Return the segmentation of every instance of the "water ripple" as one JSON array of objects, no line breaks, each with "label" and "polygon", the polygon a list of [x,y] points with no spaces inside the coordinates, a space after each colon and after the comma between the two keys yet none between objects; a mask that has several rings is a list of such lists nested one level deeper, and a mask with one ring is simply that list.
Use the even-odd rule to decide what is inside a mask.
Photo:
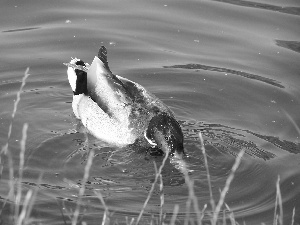
[{"label": "water ripple", "polygon": [[292,41],[280,40],[276,40],[276,44],[281,47],[294,51],[300,53],[300,42],[296,41]]},{"label": "water ripple", "polygon": [[298,7],[285,7],[268,4],[257,2],[250,1],[234,0],[214,0],[214,1],[226,3],[234,5],[261,9],[273,11],[299,16],[300,14],[300,8]]},{"label": "water ripple", "polygon": [[11,29],[2,31],[3,33],[7,33],[18,32],[27,31],[31,30],[40,29],[40,27],[30,27],[26,28],[22,28],[16,29]]},{"label": "water ripple", "polygon": [[[209,149],[217,151],[237,157],[238,152],[244,149],[246,154],[250,156],[255,158],[259,158],[265,160],[269,160],[275,157],[275,154],[264,149],[260,147],[252,141],[247,139],[247,133],[254,134],[256,133],[249,131],[245,131],[218,124],[204,124],[204,123],[188,121],[183,123],[182,124],[184,132],[186,136],[186,141],[189,142],[193,141],[198,138],[198,134],[200,130],[205,138],[205,145],[210,147]],[[265,136],[254,135],[257,137],[261,138]]]},{"label": "water ripple", "polygon": [[285,88],[280,82],[273,79],[249,73],[241,71],[219,67],[211,66],[200,64],[187,64],[183,65],[178,65],[168,66],[164,66],[164,68],[175,68],[184,69],[201,70],[214,71],[218,72],[227,73],[240,76],[251,79],[256,80],[267,83],[280,88]]}]

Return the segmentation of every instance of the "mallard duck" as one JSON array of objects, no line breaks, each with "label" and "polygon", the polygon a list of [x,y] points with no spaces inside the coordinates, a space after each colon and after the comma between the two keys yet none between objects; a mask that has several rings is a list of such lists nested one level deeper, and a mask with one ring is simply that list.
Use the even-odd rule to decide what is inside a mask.
[{"label": "mallard duck", "polygon": [[113,74],[108,65],[106,48],[101,46],[91,65],[88,64],[77,58],[72,59],[69,63],[65,63],[68,67],[67,72],[70,85],[73,91],[73,98],[72,107],[75,115],[92,135],[101,140],[113,146],[124,147],[130,145],[136,144],[143,148],[153,148],[160,149],[166,154],[181,156],[183,153],[183,134],[180,126],[174,116],[173,112],[160,100],[141,85],[123,77]]}]

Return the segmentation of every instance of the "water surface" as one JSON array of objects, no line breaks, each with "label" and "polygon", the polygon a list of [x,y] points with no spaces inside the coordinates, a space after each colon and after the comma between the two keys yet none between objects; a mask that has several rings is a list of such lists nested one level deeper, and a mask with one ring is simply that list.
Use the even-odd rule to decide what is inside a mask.
[{"label": "water surface", "polygon": [[[63,64],[75,56],[90,64],[102,44],[108,48],[108,59],[112,72],[141,84],[165,102],[174,112],[182,127],[185,137],[186,162],[192,171],[190,175],[195,181],[195,192],[201,209],[210,201],[205,167],[197,132],[202,131],[205,142],[214,198],[219,200],[219,190],[223,188],[237,154],[243,149],[245,153],[225,200],[239,224],[273,224],[276,189],[276,182],[279,176],[284,210],[284,224],[291,224],[293,208],[295,208],[295,225],[300,223],[300,190],[299,144],[300,108],[300,54],[300,6],[298,1],[266,0],[258,2],[233,0],[223,1],[156,1],[54,1],[44,2],[31,0],[27,1],[4,1],[0,11],[0,46],[1,50],[0,61],[0,144],[5,145],[14,102],[26,68],[30,67],[30,75],[21,94],[21,98],[13,124],[9,147],[13,161],[14,179],[18,179],[20,143],[23,124],[28,122],[28,128],[22,186],[25,195],[28,189],[37,190],[32,213],[32,219],[43,224],[63,224],[76,204],[84,172],[88,149],[95,149],[95,154],[81,208],[82,220],[90,224],[99,224],[104,210],[94,191],[100,191],[115,220],[122,223],[125,217],[137,217],[154,180],[155,171],[153,162],[160,166],[163,157],[148,156],[142,149],[117,149],[105,145],[89,135],[87,145],[81,124],[74,117],[71,106],[72,92],[67,79],[66,68]],[[185,217],[188,191],[183,174],[168,160],[163,172],[166,220],[170,219],[175,204],[179,204],[178,224]],[[9,163],[7,155],[1,154],[3,170],[0,182],[1,218],[4,224],[8,224],[12,215],[9,202],[2,208],[9,191]],[[143,221],[146,222],[159,213],[160,194],[158,185],[147,207]],[[204,220],[209,220],[209,205]]]}]

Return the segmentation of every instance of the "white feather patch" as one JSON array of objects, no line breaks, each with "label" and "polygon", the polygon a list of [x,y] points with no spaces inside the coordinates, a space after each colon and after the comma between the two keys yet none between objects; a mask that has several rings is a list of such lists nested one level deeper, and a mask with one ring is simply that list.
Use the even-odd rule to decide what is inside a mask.
[{"label": "white feather patch", "polygon": [[145,139],[147,140],[149,144],[153,146],[157,146],[157,144],[147,137],[146,132],[145,130],[144,135]]},{"label": "white feather patch", "polygon": [[74,93],[76,89],[77,76],[74,69],[72,67],[68,67],[67,73],[68,75],[68,79],[71,87],[73,91]]}]

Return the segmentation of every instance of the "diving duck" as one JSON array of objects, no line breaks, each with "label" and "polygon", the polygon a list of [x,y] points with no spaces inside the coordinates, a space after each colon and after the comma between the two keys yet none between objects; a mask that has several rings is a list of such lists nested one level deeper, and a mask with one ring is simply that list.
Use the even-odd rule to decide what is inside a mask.
[{"label": "diving duck", "polygon": [[129,145],[136,144],[144,148],[154,148],[162,150],[166,154],[175,155],[181,157],[183,153],[183,134],[180,125],[176,120],[172,111],[159,99],[139,84],[127,79],[112,73],[108,65],[106,48],[101,46],[91,65],[85,63],[81,60],[76,58],[65,64],[68,66],[67,72],[70,85],[73,91],[73,98],[72,107],[75,115],[92,135],[101,140],[113,146],[124,147]]}]

